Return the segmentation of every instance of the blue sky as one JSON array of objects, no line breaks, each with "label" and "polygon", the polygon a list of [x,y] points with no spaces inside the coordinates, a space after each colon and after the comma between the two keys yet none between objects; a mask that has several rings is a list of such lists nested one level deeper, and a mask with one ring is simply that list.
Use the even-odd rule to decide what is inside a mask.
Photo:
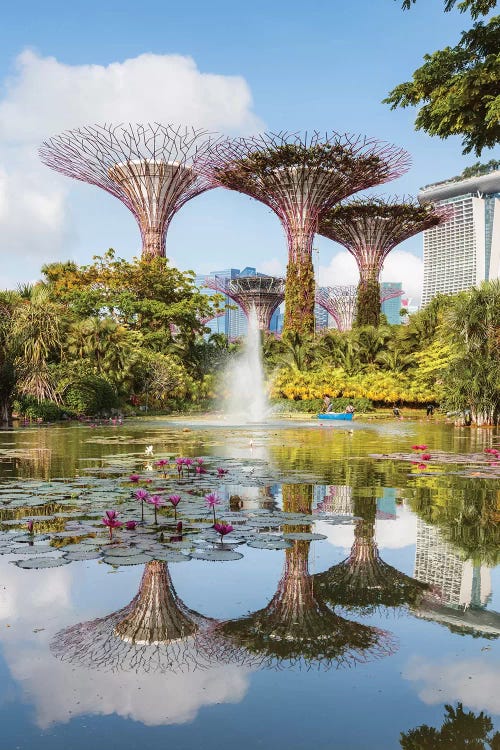
[{"label": "blue sky", "polygon": [[[134,219],[117,200],[94,188],[52,174],[37,163],[36,145],[44,137],[65,128],[107,119],[112,121],[120,109],[137,122],[155,116],[176,120],[185,112],[199,111],[199,119],[233,134],[259,128],[358,131],[405,147],[413,156],[411,172],[384,189],[384,193],[415,194],[421,185],[457,174],[476,158],[462,156],[459,138],[442,141],[414,131],[412,110],[392,112],[380,101],[395,84],[407,79],[421,62],[423,54],[457,41],[461,30],[471,24],[468,15],[442,12],[443,0],[419,0],[411,12],[402,12],[399,0],[360,0],[356,2],[255,2],[246,5],[223,1],[182,3],[154,2],[33,2],[29,0],[22,7],[11,2],[3,9],[0,30],[0,250],[2,254],[1,286],[36,277],[41,263],[70,256],[83,263],[112,245],[122,257],[131,257],[139,251],[139,236]],[[278,220],[264,205],[219,189],[194,199],[181,210],[170,227],[167,253],[179,267],[205,271],[232,266],[255,265],[269,271],[278,271],[286,265],[286,247]],[[337,246],[323,239],[317,241],[322,277],[331,282],[350,280],[355,270]],[[421,236],[404,244],[402,253],[388,270],[410,287],[410,294],[416,297],[420,264]],[[205,74],[214,74],[236,115],[229,124],[211,101]],[[176,85],[178,67],[187,66],[185,58],[191,58],[190,86]]]}]

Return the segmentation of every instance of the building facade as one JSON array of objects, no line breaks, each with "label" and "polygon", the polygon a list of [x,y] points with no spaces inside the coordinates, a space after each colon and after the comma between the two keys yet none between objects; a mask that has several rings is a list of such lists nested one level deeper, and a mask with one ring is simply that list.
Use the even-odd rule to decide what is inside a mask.
[{"label": "building facade", "polygon": [[424,273],[422,304],[426,304],[437,294],[452,294],[478,285],[484,280],[500,278],[500,169],[485,174],[465,179],[456,179],[428,186],[419,193],[419,199],[452,209],[451,219],[441,225],[424,231],[424,247],[423,251]]}]

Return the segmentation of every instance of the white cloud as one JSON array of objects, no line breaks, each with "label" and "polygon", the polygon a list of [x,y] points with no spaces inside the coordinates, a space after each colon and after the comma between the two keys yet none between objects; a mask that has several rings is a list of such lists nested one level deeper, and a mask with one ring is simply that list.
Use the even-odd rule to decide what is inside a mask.
[{"label": "white cloud", "polygon": [[278,259],[274,257],[268,260],[264,261],[259,264],[259,270],[264,273],[269,275],[276,276],[284,276],[286,272],[283,262]]},{"label": "white cloud", "polygon": [[[399,549],[416,544],[416,518],[405,506],[397,506],[397,520],[389,519],[377,519],[375,526],[375,537],[379,550],[390,549]],[[354,525],[331,525],[324,521],[316,521],[316,527],[319,532],[325,534],[332,545],[341,547],[348,552],[354,540]]]},{"label": "white cloud", "polygon": [[[382,281],[402,282],[405,294],[415,302],[419,303],[422,291],[423,275],[423,260],[412,253],[405,250],[394,250],[386,259],[381,276]],[[353,256],[346,250],[340,250],[331,260],[329,266],[320,266],[319,273],[319,283],[324,286],[351,284],[358,284],[359,275],[356,263]]]},{"label": "white cloud", "polygon": [[[149,726],[176,724],[192,721],[202,707],[223,703],[239,703],[248,691],[251,669],[237,664],[216,664],[212,667],[183,673],[107,672],[80,667],[68,661],[61,661],[50,651],[50,643],[57,631],[75,622],[75,616],[93,620],[95,613],[81,612],[77,615],[72,606],[72,598],[79,600],[81,583],[87,576],[78,564],[41,571],[25,571],[11,565],[4,559],[0,564],[3,581],[9,581],[0,590],[0,645],[3,657],[13,678],[19,685],[24,700],[32,705],[37,727],[45,729],[54,724],[65,723],[81,715],[115,715],[141,722]],[[28,580],[30,574],[37,582]],[[26,596],[27,586],[31,595]]]},{"label": "white cloud", "polygon": [[141,54],[137,57],[106,65],[66,65],[51,57],[42,57],[27,49],[17,57],[14,75],[7,81],[5,98],[0,103],[0,138],[14,142],[34,142],[65,129],[95,122],[141,122],[155,120],[162,122],[178,122],[238,132],[257,129],[262,125],[251,111],[252,100],[248,85],[242,77],[200,73],[193,58],[176,55]]},{"label": "white cloud", "polygon": [[251,92],[244,78],[200,72],[192,58],[178,55],[161,55],[147,54],[107,65],[67,65],[51,57],[43,57],[32,51],[24,51],[16,59],[12,75],[0,87],[3,94],[0,98],[0,256],[2,263],[0,287],[38,276],[40,263],[70,257],[76,244],[68,198],[73,181],[56,174],[38,161],[37,149],[42,140],[63,130],[97,122],[141,122],[154,121],[192,124],[221,132],[242,133],[258,130],[263,126],[252,111]]},{"label": "white cloud", "polygon": [[402,676],[408,680],[424,683],[417,694],[424,703],[433,705],[442,703],[460,701],[470,709],[487,711],[496,714],[500,714],[500,662],[489,655],[482,658],[474,658],[459,660],[455,658],[439,663],[416,657],[411,659]]}]

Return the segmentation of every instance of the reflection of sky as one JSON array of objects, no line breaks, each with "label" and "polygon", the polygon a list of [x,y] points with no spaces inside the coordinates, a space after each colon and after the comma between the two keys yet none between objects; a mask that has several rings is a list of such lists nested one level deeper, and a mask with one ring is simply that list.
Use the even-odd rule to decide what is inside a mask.
[{"label": "reflection of sky", "polygon": [[[36,725],[43,729],[54,723],[64,723],[82,714],[105,715],[114,714],[150,725],[174,724],[192,721],[202,706],[241,701],[247,691],[249,671],[234,665],[220,665],[208,670],[174,675],[97,672],[60,661],[50,652],[49,643],[55,632],[70,623],[91,619],[95,616],[96,596],[92,596],[92,586],[80,585],[82,566],[70,565],[63,568],[34,572],[28,607],[26,593],[27,576],[25,571],[9,566],[9,583],[3,590],[0,599],[0,641],[3,647],[3,655],[12,676],[22,687],[23,696],[33,705]],[[125,604],[137,593],[137,573],[142,573],[142,566],[123,578],[128,579],[129,590],[118,606],[113,595],[107,603],[105,594],[99,598],[99,617]],[[120,574],[106,575],[101,585],[109,591]],[[77,613],[74,609],[74,593],[80,606]]]}]

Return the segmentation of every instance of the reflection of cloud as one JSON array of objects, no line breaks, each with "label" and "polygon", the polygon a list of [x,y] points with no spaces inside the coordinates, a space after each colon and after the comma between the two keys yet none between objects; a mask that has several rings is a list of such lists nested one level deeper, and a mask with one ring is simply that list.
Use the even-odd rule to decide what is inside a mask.
[{"label": "reflection of cloud", "polygon": [[[380,550],[387,549],[398,549],[414,545],[416,540],[416,516],[407,508],[401,506],[397,507],[397,520],[390,520],[380,519],[375,522],[375,536],[377,544]],[[354,525],[331,525],[323,521],[316,521],[316,527],[317,531],[326,535],[331,544],[349,550],[354,540]]]},{"label": "reflection of cloud", "polygon": [[482,710],[496,714],[500,714],[500,662],[497,658],[494,662],[490,655],[483,658],[474,658],[458,661],[457,660],[438,663],[415,657],[411,659],[403,674],[404,679],[424,683],[418,693],[421,700],[427,704],[433,705],[448,702],[460,701],[469,708],[476,710]]},{"label": "reflection of cloud", "polygon": [[[0,619],[12,626],[0,629],[0,639],[4,658],[12,675],[34,707],[37,726],[44,729],[55,723],[63,723],[83,714],[116,715],[136,720],[152,726],[187,722],[193,720],[201,707],[224,702],[235,703],[242,700],[248,688],[249,670],[235,665],[221,665],[209,669],[180,674],[103,673],[96,670],[80,669],[73,664],[59,661],[50,651],[49,644],[54,635],[62,626],[88,616],[88,612],[75,612],[70,607],[72,593],[79,594],[78,581],[82,571],[80,565],[72,565],[59,570],[23,571],[9,566],[9,584],[0,594]],[[93,578],[104,574],[103,566],[90,566]]]}]

